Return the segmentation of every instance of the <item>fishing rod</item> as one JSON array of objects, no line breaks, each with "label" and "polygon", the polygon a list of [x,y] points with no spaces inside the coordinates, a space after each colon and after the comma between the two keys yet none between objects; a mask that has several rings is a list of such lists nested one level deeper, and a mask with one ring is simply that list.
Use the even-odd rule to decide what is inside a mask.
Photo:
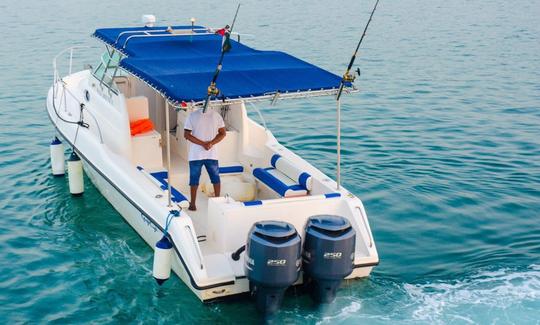
[{"label": "fishing rod", "polygon": [[[355,78],[354,74],[350,73],[355,60],[359,49],[362,42],[366,34],[366,32],[379,2],[379,0],[377,0],[375,4],[359,41],[349,63],[346,71],[340,83],[339,89],[336,98],[337,107],[336,112],[337,131],[336,148],[337,153],[336,170],[336,180],[337,190],[341,190],[341,103],[340,98],[346,83],[352,83]],[[358,70],[358,74],[360,74],[359,69]]]},{"label": "fishing rod", "polygon": [[355,80],[355,76],[349,72],[351,70],[357,55],[358,51],[363,40],[366,34],[366,32],[379,2],[379,0],[377,0],[371,13],[368,21],[365,27],[362,35],[352,56],[346,71],[342,78],[338,92],[336,98],[339,101],[345,85],[346,83],[350,83],[354,81]]},{"label": "fishing rod", "polygon": [[207,96],[204,105],[203,109],[203,113],[206,112],[211,96],[216,96],[219,94],[219,90],[216,86],[216,82],[221,71],[224,57],[225,53],[229,51],[231,47],[230,44],[230,35],[232,32],[241,4],[239,3],[237,7],[235,15],[232,23],[229,29],[228,25],[224,27],[224,32],[223,36],[224,38],[221,50],[221,55],[216,69],[211,82],[207,90]]}]

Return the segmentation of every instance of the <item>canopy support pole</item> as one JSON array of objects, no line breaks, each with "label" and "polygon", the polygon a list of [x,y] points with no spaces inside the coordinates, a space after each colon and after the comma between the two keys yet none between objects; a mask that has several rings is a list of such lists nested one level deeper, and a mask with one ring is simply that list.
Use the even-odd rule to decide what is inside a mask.
[{"label": "canopy support pole", "polygon": [[339,98],[336,102],[337,102],[337,134],[337,157],[336,176],[337,190],[340,190],[341,182],[340,172],[341,158],[341,106],[341,102]]},{"label": "canopy support pole", "polygon": [[168,207],[172,207],[171,198],[171,166],[170,145],[170,141],[169,108],[169,102],[170,101],[166,100],[165,114],[166,124],[166,141],[167,163],[167,181],[168,187],[167,191],[168,199]]}]

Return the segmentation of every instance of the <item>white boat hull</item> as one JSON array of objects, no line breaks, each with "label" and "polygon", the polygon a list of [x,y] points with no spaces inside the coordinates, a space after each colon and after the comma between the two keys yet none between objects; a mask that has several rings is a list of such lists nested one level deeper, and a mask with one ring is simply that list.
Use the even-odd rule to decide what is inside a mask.
[{"label": "white boat hull", "polygon": [[[268,155],[277,152],[314,176],[314,190],[312,195],[298,198],[279,198],[267,188],[258,183],[258,194],[263,198],[264,204],[247,208],[241,202],[220,198],[206,198],[198,212],[181,211],[180,217],[174,219],[169,231],[174,250],[172,261],[172,269],[193,292],[203,301],[249,292],[249,285],[244,267],[243,257],[238,261],[233,261],[229,255],[245,242],[247,231],[255,221],[279,218],[294,225],[301,233],[308,216],[322,213],[342,215],[349,219],[357,234],[357,241],[353,272],[348,279],[368,276],[379,260],[365,212],[361,201],[343,188],[339,190],[341,197],[326,199],[324,193],[335,191],[335,182],[279,144],[271,133],[248,119],[243,104],[236,108],[235,118],[243,121],[233,126],[237,129],[249,131],[227,133],[228,142],[221,146],[239,145],[240,149],[221,150],[226,154],[241,152],[235,157],[224,157],[223,161],[240,160],[244,166],[269,164]],[[123,121],[126,117],[124,95],[108,95],[102,91],[87,70],[63,78],[66,86],[56,83],[57,98],[53,106],[53,88],[48,93],[47,112],[58,133],[81,157],[87,175],[100,192],[152,249],[161,236],[168,213],[179,206],[167,206],[167,194],[149,179],[132,159],[129,123]],[[175,161],[175,168],[171,173],[171,183],[180,188],[188,185],[182,173],[178,172],[179,164]],[[76,121],[80,113],[80,102],[86,97],[93,99],[85,102],[85,122],[89,124],[89,129],[63,120]],[[180,160],[186,149],[180,137],[172,137],[175,157]],[[65,87],[73,96],[67,96],[62,107],[58,107],[61,90]],[[179,112],[177,117],[179,126],[185,113]],[[279,210],[288,212],[285,214],[275,214]],[[117,136],[118,131],[127,136]]]},{"label": "white boat hull", "polygon": [[[84,161],[84,170],[91,181],[99,191],[116,210],[121,214],[124,219],[140,236],[150,247],[154,249],[155,243],[164,235],[158,227],[153,220],[149,218],[138,208],[124,196],[91,165],[86,161]],[[219,285],[213,288],[203,289],[198,289],[193,286],[186,270],[181,263],[178,254],[174,253],[172,261],[172,268],[175,274],[203,301],[217,298],[223,295],[224,291],[230,294],[236,294],[246,292],[249,285],[247,280],[243,279],[237,279],[234,284],[224,285]]]}]

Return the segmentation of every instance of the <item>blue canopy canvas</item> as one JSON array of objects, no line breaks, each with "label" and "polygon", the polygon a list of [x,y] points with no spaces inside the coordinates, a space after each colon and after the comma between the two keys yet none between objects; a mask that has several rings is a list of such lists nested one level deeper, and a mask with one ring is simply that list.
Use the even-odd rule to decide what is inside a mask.
[{"label": "blue canopy canvas", "polygon": [[[208,32],[203,26],[195,26],[194,34],[181,36],[167,31],[167,27],[109,28],[96,29],[94,36],[126,55],[120,62],[120,67],[141,79],[160,92],[172,102],[200,102],[206,98],[207,90],[221,55],[222,37]],[[285,93],[337,89],[340,85],[341,77],[283,52],[256,50],[231,39],[232,49],[225,54],[222,71],[217,84],[220,92],[217,98],[224,100],[264,96],[278,92]],[[192,26],[172,26],[173,31],[192,29]]]}]

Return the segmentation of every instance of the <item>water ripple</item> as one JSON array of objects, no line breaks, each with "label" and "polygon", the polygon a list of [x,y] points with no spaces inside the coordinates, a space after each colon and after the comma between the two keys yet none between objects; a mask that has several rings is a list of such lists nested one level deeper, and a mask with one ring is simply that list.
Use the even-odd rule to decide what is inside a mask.
[{"label": "water ripple", "polygon": [[[533,1],[495,1],[457,2],[437,0],[423,3],[420,11],[412,1],[382,2],[357,59],[363,75],[356,81],[361,93],[344,97],[342,105],[342,175],[345,186],[363,199],[382,261],[371,278],[344,284],[334,305],[315,306],[307,295],[291,289],[274,323],[538,323],[540,236],[540,77],[538,3]],[[5,47],[0,48],[0,148],[0,212],[0,320],[18,323],[238,323],[240,314],[246,323],[262,321],[245,297],[203,306],[176,277],[160,288],[150,276],[151,250],[85,178],[85,197],[73,198],[68,194],[67,179],[49,176],[48,145],[54,133],[44,112],[45,95],[51,81],[51,60],[58,51],[72,45],[96,45],[88,36],[97,26],[136,25],[142,12],[154,12],[163,25],[178,23],[178,12],[185,12],[184,3],[167,0],[160,5],[131,6],[125,1],[97,2],[20,1],[0,4],[4,20]],[[351,42],[369,16],[368,3],[354,0],[333,8],[322,2],[258,2],[250,0],[243,4],[237,30],[258,36],[244,40],[255,48],[284,50],[341,75],[350,54]],[[269,126],[278,139],[327,174],[335,175],[335,101],[331,98],[279,102],[277,106],[259,105]],[[203,1],[189,4],[189,16],[198,17],[204,25],[221,26],[235,8],[230,4],[208,16],[214,5]],[[94,62],[100,50],[97,46],[75,58],[75,68]],[[296,19],[285,19],[277,13],[286,13]],[[37,21],[45,32],[35,30]]]}]

